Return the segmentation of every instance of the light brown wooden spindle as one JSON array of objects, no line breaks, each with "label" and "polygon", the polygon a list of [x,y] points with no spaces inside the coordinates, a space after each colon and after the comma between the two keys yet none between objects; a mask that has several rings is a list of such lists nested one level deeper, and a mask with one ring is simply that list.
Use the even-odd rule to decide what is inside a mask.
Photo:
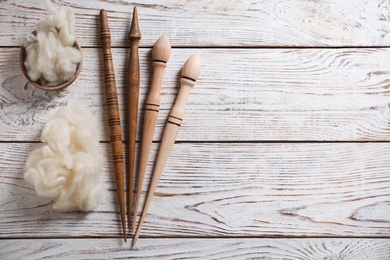
[{"label": "light brown wooden spindle", "polygon": [[160,178],[174,143],[184,115],[184,112],[190,92],[199,76],[201,68],[201,62],[199,54],[194,54],[184,64],[180,81],[181,85],[179,92],[174,105],[169,115],[162,139],[154,169],[150,186],[136,232],[131,246],[134,247],[139,237],[142,226],[147,213],[147,211]]},{"label": "light brown wooden spindle", "polygon": [[126,223],[124,185],[124,169],[123,156],[122,137],[120,121],[120,116],[118,102],[118,96],[116,86],[113,62],[112,63],[111,42],[111,38],[108,24],[106,11],[103,8],[100,12],[101,38],[104,63],[105,81],[106,103],[106,107],[108,114],[108,122],[112,155],[116,182],[122,227],[124,239],[126,243]]},{"label": "light brown wooden spindle", "polygon": [[153,137],[157,122],[160,105],[160,96],[163,74],[171,54],[171,46],[168,37],[164,35],[156,42],[152,50],[153,64],[153,73],[151,85],[145,104],[144,111],[144,117],[142,141],[138,174],[138,178],[135,202],[134,209],[134,213],[132,221],[132,230],[135,229],[139,203],[142,190],[142,186],[144,178]]}]

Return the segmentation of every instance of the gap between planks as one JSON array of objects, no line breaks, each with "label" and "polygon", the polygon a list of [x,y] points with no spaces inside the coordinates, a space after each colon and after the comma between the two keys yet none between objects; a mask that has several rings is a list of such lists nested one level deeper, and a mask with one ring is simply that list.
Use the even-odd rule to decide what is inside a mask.
[{"label": "gap between planks", "polygon": [[[195,140],[179,140],[174,142],[177,144],[181,144],[185,143],[192,144],[230,144],[228,143],[235,144],[269,144],[279,143],[283,144],[284,143],[288,144],[290,143],[294,144],[298,143],[307,144],[313,143],[314,144],[324,144],[343,143],[347,144],[352,143],[390,143],[390,141],[384,140],[373,140],[369,141],[351,140],[347,141],[341,140],[333,140],[335,141],[327,140],[225,140],[227,141],[219,140],[203,140],[199,141]],[[0,139],[0,144],[5,143],[3,144],[11,143],[24,144],[22,143],[31,144],[36,144],[43,143],[40,141],[1,141]],[[110,141],[98,141],[102,144],[106,144],[110,143]],[[161,143],[161,141],[156,141],[156,140],[151,143]],[[127,140],[123,140],[121,143],[126,144]],[[139,140],[135,142],[139,144],[143,142]]]},{"label": "gap between planks", "polygon": [[[218,239],[276,239],[274,240],[283,239],[384,239],[390,239],[390,236],[267,236],[206,236],[150,236],[140,235],[139,239],[156,239],[154,240],[163,239]],[[58,239],[67,239],[71,240],[86,239],[120,239],[124,238],[120,235],[116,236],[61,236],[57,236],[39,237],[29,236],[5,237],[0,237],[0,241],[3,240],[19,240],[23,239],[30,240],[35,240]],[[133,239],[133,235],[127,234],[129,240]]]},{"label": "gap between planks", "polygon": [[[189,45],[187,46],[171,46],[172,49],[288,49],[343,49],[385,49],[390,48],[390,45],[378,46],[369,46],[371,45],[363,46],[288,46],[290,45],[282,46],[220,46],[205,46]],[[131,47],[126,45],[127,46],[117,46],[111,48],[115,49],[128,49]],[[90,46],[84,46],[86,47],[80,46],[87,49],[98,48],[102,47]],[[149,49],[154,46],[140,46],[139,49]]]},{"label": "gap between planks", "polygon": [[[287,46],[289,45],[283,46],[205,46],[190,45],[186,46],[171,46],[172,49],[288,49],[345,49],[386,49],[390,48],[390,45],[378,46],[369,46],[371,45],[363,46]],[[125,46],[112,46],[111,49],[130,49],[130,44]],[[82,49],[98,49],[103,48],[100,46],[81,46]],[[18,49],[22,46],[1,46],[0,44],[0,48]],[[149,46],[139,46],[138,49],[149,49],[153,48],[153,44]]]}]

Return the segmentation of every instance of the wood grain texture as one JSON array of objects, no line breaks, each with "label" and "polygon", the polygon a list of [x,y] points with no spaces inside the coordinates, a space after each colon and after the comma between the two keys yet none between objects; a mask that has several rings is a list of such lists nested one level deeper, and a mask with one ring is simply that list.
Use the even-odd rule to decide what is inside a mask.
[{"label": "wood grain texture", "polygon": [[[227,143],[202,144],[176,143],[173,149],[151,204],[142,231],[140,241],[146,237],[227,237],[278,236],[297,236],[390,237],[390,183],[389,170],[390,143],[287,143],[253,144]],[[29,151],[40,144],[8,143],[0,143],[0,209],[0,238],[41,237],[70,237],[101,236],[120,237],[119,217],[116,213],[114,179],[112,175],[110,161],[104,164],[105,187],[109,190],[105,202],[89,215],[79,212],[62,213],[54,212],[50,200],[37,197],[34,190],[23,179],[22,168]],[[110,158],[107,154],[110,144],[102,144],[101,150],[105,158]],[[155,158],[158,144],[153,144],[151,158]],[[150,180],[151,163],[145,179]]]},{"label": "wood grain texture", "polygon": [[3,259],[97,259],[105,258],[112,259],[160,259],[261,259],[282,260],[280,259],[311,260],[327,259],[332,260],[340,259],[349,260],[363,259],[368,260],[388,260],[390,256],[390,239],[384,239],[259,239],[144,239],[135,250],[130,250],[127,244],[120,243],[115,239],[76,239],[72,240],[62,239],[41,240],[23,239],[16,240],[0,240],[0,249]]},{"label": "wood grain texture", "polygon": [[[74,9],[76,17],[76,36],[82,46],[99,46],[100,43],[96,36],[99,9],[106,9],[109,14],[109,19],[113,21],[111,28],[113,37],[113,46],[127,46],[126,36],[129,26],[131,11],[135,4],[138,8],[140,19],[140,24],[144,36],[141,45],[146,46],[152,46],[156,39],[163,33],[171,39],[172,46],[388,46],[390,41],[390,25],[389,21],[390,5],[387,0],[347,0],[343,1],[335,0],[314,1],[296,0],[292,1],[286,0],[253,1],[245,0],[233,1],[225,0],[216,2],[207,0],[193,1],[162,0],[157,3],[151,0],[134,3],[127,1],[103,1],[95,0],[83,1],[72,0],[68,1],[55,1],[60,5],[70,6]],[[46,14],[43,1],[37,0],[29,1],[9,0],[1,3],[0,12],[0,46],[20,46],[25,36],[33,30],[37,21]]]},{"label": "wood grain texture", "polygon": [[[76,15],[76,36],[83,49],[84,65],[81,74],[73,85],[61,92],[45,92],[27,84],[17,64],[19,48],[27,34],[34,30],[36,22],[46,15],[43,1],[0,0],[0,259],[121,259],[135,258],[158,259],[352,259],[390,259],[390,122],[390,4],[388,0],[325,0],[209,1],[147,0],[140,2],[105,0],[55,0],[55,4],[73,7]],[[104,70],[99,32],[99,10],[103,8],[108,11],[110,23],[122,125],[128,122],[124,114],[127,100],[126,77],[129,52],[127,34],[134,5],[138,10],[143,37],[140,43],[140,107],[144,104],[152,78],[151,46],[163,33],[169,37],[174,48],[163,79],[160,111],[153,140],[158,142],[178,91],[181,65],[191,53],[199,52],[203,59],[202,77],[191,95],[183,124],[154,196],[136,249],[130,252],[130,245],[123,242],[117,206],[115,180],[108,137],[107,112],[104,106]],[[34,190],[23,179],[23,166],[30,151],[37,147],[43,126],[58,108],[73,103],[82,103],[91,110],[98,125],[96,132],[102,142],[99,148],[105,159],[103,168],[106,199],[96,210],[88,214],[79,212],[55,213],[49,199],[37,197]],[[159,144],[153,142],[143,190],[147,187]]]},{"label": "wood grain texture", "polygon": [[[177,140],[184,141],[232,141],[289,140],[386,141],[390,139],[390,94],[389,90],[390,62],[390,49],[173,49],[171,58],[164,75],[161,98],[161,109],[154,140],[159,140],[168,115],[177,94],[179,75],[182,64],[190,54],[198,51],[203,59],[203,74],[193,91],[186,109],[186,116]],[[101,135],[100,140],[107,140],[108,130],[101,124],[105,121],[106,112],[101,109],[104,98],[102,53],[97,49],[84,49],[85,65],[76,82],[64,91],[51,93],[33,88],[24,78],[18,68],[17,57],[18,49],[1,48],[0,53],[0,141],[38,141],[42,126],[54,112],[55,108],[72,103],[81,103],[91,109],[99,126],[97,132]],[[125,82],[128,52],[123,49],[113,49],[120,108],[122,118],[126,99]],[[150,84],[152,72],[151,53],[149,49],[140,49],[141,76],[140,106],[144,103]]]}]

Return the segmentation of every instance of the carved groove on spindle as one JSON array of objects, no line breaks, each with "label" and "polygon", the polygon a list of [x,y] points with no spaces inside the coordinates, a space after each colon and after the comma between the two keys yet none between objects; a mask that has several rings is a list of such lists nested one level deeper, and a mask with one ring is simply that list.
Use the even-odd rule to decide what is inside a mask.
[{"label": "carved groove on spindle", "polygon": [[113,160],[113,164],[123,164],[123,160],[118,160],[120,161]]},{"label": "carved groove on spindle", "polygon": [[117,103],[118,101],[118,99],[114,97],[110,98],[107,98],[106,101],[106,105],[109,106],[114,106],[118,107]]},{"label": "carved groove on spindle", "polygon": [[168,116],[171,117],[175,119],[177,119],[181,121],[183,120],[181,118],[170,115]]},{"label": "carved groove on spindle", "polygon": [[159,110],[153,109],[145,108],[145,110],[159,113]]},{"label": "carved groove on spindle", "polygon": [[120,118],[116,119],[112,118],[114,119],[110,119],[109,118],[108,123],[109,126],[120,125],[120,119],[118,119]]},{"label": "carved groove on spindle", "polygon": [[114,155],[112,156],[113,160],[118,161],[116,162],[123,161],[123,156],[120,154],[116,155]]},{"label": "carved groove on spindle", "polygon": [[122,141],[121,135],[113,135],[111,136],[110,137],[110,142],[117,142],[115,141],[119,142],[123,142]]},{"label": "carved groove on spindle", "polygon": [[113,164],[123,164],[123,160],[113,160]]},{"label": "carved groove on spindle", "polygon": [[169,114],[168,123],[174,124],[178,126],[181,126],[182,120],[181,118],[170,115]]},{"label": "carved groove on spindle", "polygon": [[171,121],[166,121],[169,123],[180,127],[182,125]]},{"label": "carved groove on spindle", "polygon": [[145,103],[145,105],[156,106],[156,107],[160,107],[160,105],[159,104]]},{"label": "carved groove on spindle", "polygon": [[186,79],[191,81],[196,82],[196,80],[187,76],[180,76],[184,79]]},{"label": "carved groove on spindle", "polygon": [[146,103],[145,106],[145,110],[150,111],[156,112],[158,113],[159,111],[159,107],[161,107],[157,104]]},{"label": "carved groove on spindle", "polygon": [[111,118],[113,119],[108,119],[108,123],[120,123],[120,119],[118,118]]},{"label": "carved groove on spindle", "polygon": [[163,60],[154,59],[153,62],[157,62],[166,64],[167,62]]},{"label": "carved groove on spindle", "polygon": [[101,40],[107,40],[105,39],[110,40],[111,40],[111,38],[110,31],[104,30],[102,31],[101,32]]}]

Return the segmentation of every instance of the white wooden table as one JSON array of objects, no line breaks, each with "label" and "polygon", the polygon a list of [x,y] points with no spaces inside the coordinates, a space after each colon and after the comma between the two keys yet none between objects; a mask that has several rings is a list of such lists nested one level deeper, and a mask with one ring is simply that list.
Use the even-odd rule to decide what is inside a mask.
[{"label": "white wooden table", "polygon": [[[27,83],[18,67],[18,52],[25,35],[32,31],[36,22],[46,14],[43,1],[9,0],[0,3],[0,259],[110,259],[119,258],[180,259],[390,259],[390,2],[386,0],[324,0],[210,1],[206,0],[126,1],[71,0],[54,2],[74,8],[77,23],[76,34],[84,52],[84,67],[77,81],[63,92],[44,92]],[[127,36],[134,4],[138,7],[139,21],[142,34],[140,53],[141,67],[141,106],[144,102],[151,79],[151,46],[164,33],[170,38],[173,49],[163,81],[161,111],[152,151],[153,160],[170,109],[177,93],[180,69],[184,61],[195,52],[201,53],[203,66],[200,78],[190,97],[182,127],[154,197],[136,248],[130,251],[130,243],[124,243],[121,234],[106,122],[102,55],[100,45],[98,12],[103,8],[108,11],[112,37],[114,62],[123,118],[127,92],[124,87],[129,49]],[[96,132],[100,137],[102,153],[105,159],[105,187],[108,191],[105,201],[94,211],[88,214],[80,212],[61,213],[53,211],[51,200],[39,197],[23,178],[23,167],[29,152],[40,145],[40,134],[45,123],[59,107],[79,102],[91,110],[99,127]],[[151,159],[146,179],[150,180]]]}]

